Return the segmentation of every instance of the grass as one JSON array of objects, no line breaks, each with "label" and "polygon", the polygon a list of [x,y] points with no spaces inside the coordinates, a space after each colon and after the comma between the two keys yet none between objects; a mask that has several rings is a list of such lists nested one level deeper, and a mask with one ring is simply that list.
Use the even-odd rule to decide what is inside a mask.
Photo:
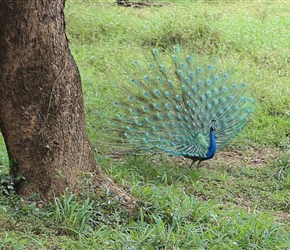
[{"label": "grass", "polygon": [[[286,1],[250,2],[237,1],[230,3],[222,1],[172,1],[162,7],[137,9],[116,7],[111,1],[80,1],[68,0],[66,4],[67,30],[71,49],[81,72],[86,109],[87,127],[92,145],[97,152],[96,156],[98,163],[114,181],[140,200],[139,209],[133,213],[124,210],[109,193],[99,196],[92,187],[79,197],[67,193],[50,204],[43,204],[37,199],[24,200],[14,195],[0,197],[0,249],[217,249],[289,249],[290,243],[289,215],[290,209],[290,140],[290,89],[289,84],[290,36],[289,32],[290,18],[290,5]],[[111,112],[108,100],[117,94],[110,82],[125,84],[129,81],[126,72],[138,73],[132,66],[132,61],[137,59],[141,62],[148,57],[151,48],[158,48],[165,62],[170,65],[171,47],[180,43],[184,49],[194,52],[200,56],[214,58],[218,67],[224,70],[235,69],[234,79],[239,79],[247,83],[258,106],[245,130],[222,152],[213,159],[204,163],[198,171],[188,168],[189,162],[179,158],[111,156],[102,151],[98,142],[98,124],[96,120],[96,111]],[[0,147],[0,176],[6,176],[9,163],[2,137]]]}]

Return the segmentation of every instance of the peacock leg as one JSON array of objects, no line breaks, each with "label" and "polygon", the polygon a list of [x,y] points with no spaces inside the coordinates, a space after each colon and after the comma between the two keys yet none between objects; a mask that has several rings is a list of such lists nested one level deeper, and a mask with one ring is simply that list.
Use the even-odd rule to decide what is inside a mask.
[{"label": "peacock leg", "polygon": [[203,161],[199,160],[198,165],[197,163],[196,169],[199,169],[200,163]]},{"label": "peacock leg", "polygon": [[[189,167],[191,170],[193,165],[196,161],[199,161],[197,160],[192,160],[192,162],[190,166]],[[199,162],[197,166],[199,165],[200,161]]]}]

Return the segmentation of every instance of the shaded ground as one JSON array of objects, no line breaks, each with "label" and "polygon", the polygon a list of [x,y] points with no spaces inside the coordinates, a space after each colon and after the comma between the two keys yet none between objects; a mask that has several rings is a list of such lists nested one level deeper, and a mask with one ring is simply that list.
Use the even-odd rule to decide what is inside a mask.
[{"label": "shaded ground", "polygon": [[[133,172],[137,171],[139,176],[148,181],[155,181],[165,176],[168,185],[177,185],[182,187],[188,195],[194,195],[203,200],[213,200],[226,206],[237,207],[241,207],[248,212],[259,211],[274,211],[281,218],[285,220],[290,220],[290,198],[289,191],[290,185],[287,184],[287,175],[290,171],[289,160],[287,161],[286,152],[275,148],[265,148],[259,149],[250,147],[244,150],[228,147],[227,150],[217,153],[213,159],[202,162],[198,170],[194,165],[190,170],[191,161],[182,157],[147,156],[139,161],[137,156],[136,162],[129,162],[135,166]],[[110,155],[114,162],[122,167],[126,168],[127,162],[127,158],[115,152]]]}]

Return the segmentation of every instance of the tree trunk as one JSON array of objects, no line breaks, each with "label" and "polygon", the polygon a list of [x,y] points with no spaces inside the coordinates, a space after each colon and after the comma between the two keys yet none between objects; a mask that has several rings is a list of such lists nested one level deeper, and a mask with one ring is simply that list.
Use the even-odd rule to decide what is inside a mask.
[{"label": "tree trunk", "polygon": [[4,138],[11,164],[11,173],[23,175],[26,180],[19,183],[17,192],[25,197],[36,193],[40,195],[42,199],[49,199],[54,195],[62,194],[67,187],[74,192],[80,187],[79,182],[82,174],[88,172],[94,172],[96,186],[110,189],[115,194],[124,196],[126,200],[132,199],[115,185],[96,165],[95,159],[90,147],[84,121],[84,108],[80,75],[69,49],[66,35],[63,9],[65,0],[49,0],[41,1],[27,0],[23,1],[11,0],[0,0],[0,128]]}]

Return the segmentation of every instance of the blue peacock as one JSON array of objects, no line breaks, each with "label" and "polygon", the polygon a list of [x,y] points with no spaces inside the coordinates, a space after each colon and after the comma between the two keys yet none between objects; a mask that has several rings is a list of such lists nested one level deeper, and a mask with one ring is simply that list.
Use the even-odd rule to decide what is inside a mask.
[{"label": "blue peacock", "polygon": [[160,59],[159,51],[155,48],[152,52],[155,63],[149,63],[146,69],[136,61],[134,62],[144,76],[137,78],[132,78],[130,83],[126,86],[114,85],[119,89],[123,96],[117,100],[113,100],[114,116],[102,115],[108,123],[105,127],[108,129],[105,133],[109,135],[111,143],[119,150],[128,150],[132,152],[157,153],[164,153],[170,156],[181,156],[192,160],[191,167],[196,161],[198,167],[201,162],[212,158],[216,152],[222,150],[245,126],[254,106],[253,100],[246,95],[246,84],[231,83],[229,75],[220,73],[211,65],[198,62],[195,56],[184,54],[179,47],[174,47],[172,57],[174,65],[174,74],[170,72]]}]

